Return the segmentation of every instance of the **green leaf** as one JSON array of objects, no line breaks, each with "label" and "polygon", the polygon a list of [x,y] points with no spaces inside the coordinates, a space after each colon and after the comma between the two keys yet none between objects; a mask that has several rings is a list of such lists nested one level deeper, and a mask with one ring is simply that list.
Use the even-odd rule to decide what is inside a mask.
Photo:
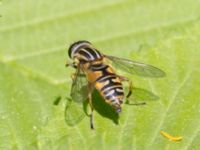
[{"label": "green leaf", "polygon": [[[66,1],[62,0],[36,1],[29,0],[9,1],[1,1],[0,22],[0,102],[0,149],[39,149],[43,150],[66,149],[115,149],[146,150],[174,149],[189,150],[200,149],[200,105],[199,101],[200,81],[200,17],[199,1],[193,0],[171,0],[167,1],[163,0],[111,0],[107,1],[87,0]],[[74,126],[68,126],[65,119],[66,98],[69,98],[72,81],[70,75],[76,70],[64,67],[66,62],[70,60],[66,51],[70,44],[78,40],[88,40],[104,54],[125,58],[153,65],[165,71],[166,77],[157,79],[137,77],[123,72],[117,72],[132,79],[134,87],[148,90],[156,94],[160,100],[152,101],[147,101],[145,106],[137,106],[123,105],[122,113],[118,116],[111,109],[103,103],[103,99],[94,93],[95,108],[94,117],[95,131],[90,130],[89,117],[85,117],[80,123]],[[160,135],[161,130],[175,136],[182,136],[184,140],[177,142],[172,142]]]}]

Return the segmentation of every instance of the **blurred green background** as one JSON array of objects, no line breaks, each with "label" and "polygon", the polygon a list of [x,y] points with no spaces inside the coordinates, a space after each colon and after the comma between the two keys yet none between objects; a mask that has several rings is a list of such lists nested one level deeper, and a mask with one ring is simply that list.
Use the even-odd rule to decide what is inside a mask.
[{"label": "blurred green background", "polygon": [[[0,149],[5,150],[15,149],[24,150],[41,149],[39,150],[90,149],[162,150],[200,150],[200,105],[199,101],[200,81],[200,18],[199,0],[126,0],[77,0],[73,1],[55,0],[41,1],[25,0],[15,1],[3,0],[0,5],[0,96]],[[120,116],[118,125],[95,111],[95,131],[90,130],[88,117],[84,118],[80,123],[75,126],[71,127],[66,124],[64,116],[66,97],[69,97],[71,82],[70,76],[75,70],[65,67],[66,61],[70,62],[67,52],[68,46],[75,41],[84,39],[91,42],[103,53],[126,58],[154,65],[164,70],[168,76],[161,79],[149,79],[123,74],[131,79],[136,87],[147,89],[153,92],[161,98],[157,101],[148,101],[146,106],[138,107],[123,105],[123,112]],[[171,142],[160,135],[160,129],[174,135],[183,136],[183,140],[179,142]],[[52,105],[57,97],[61,97],[61,102],[57,105]]]}]

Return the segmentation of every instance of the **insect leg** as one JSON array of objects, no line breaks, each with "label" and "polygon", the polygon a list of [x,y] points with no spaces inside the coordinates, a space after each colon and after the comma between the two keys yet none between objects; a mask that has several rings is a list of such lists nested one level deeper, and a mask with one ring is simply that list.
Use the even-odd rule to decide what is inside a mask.
[{"label": "insect leg", "polygon": [[94,125],[93,118],[94,118],[93,113],[93,108],[94,110],[92,103],[92,94],[90,92],[88,99],[89,97],[89,103],[91,108],[90,121],[90,125],[91,129],[94,129]]},{"label": "insect leg", "polygon": [[123,76],[118,76],[119,78],[122,82],[125,81],[129,82],[129,91],[126,97],[127,98],[129,98],[131,96],[133,87],[132,85],[132,81],[131,81],[127,78]]},{"label": "insect leg", "polygon": [[[133,87],[132,82],[132,81],[127,78],[123,76],[118,76],[121,81],[123,82],[124,81],[129,82],[129,91],[126,97],[127,99],[126,103],[129,104],[129,100],[128,99],[132,94]],[[136,102],[136,103],[130,105],[138,105],[136,106],[140,105],[144,105],[147,103],[143,102],[139,103]]]},{"label": "insect leg", "polygon": [[72,67],[76,69],[77,68],[77,64],[76,66],[75,62],[71,63],[66,63],[65,66],[68,67],[68,66]]},{"label": "insect leg", "polygon": [[75,79],[77,74],[76,73],[72,73],[74,74],[71,74],[71,78],[74,82]]},{"label": "insect leg", "polygon": [[133,87],[132,85],[132,81],[129,80],[129,91],[126,97],[127,98],[129,98],[131,96]]},{"label": "insect leg", "polygon": [[89,90],[88,95],[89,104],[91,109],[90,120],[90,125],[91,129],[94,129],[94,121],[93,117],[94,119],[93,112],[94,108],[92,102],[92,93],[94,86],[93,84],[89,83],[88,86],[88,92]]}]

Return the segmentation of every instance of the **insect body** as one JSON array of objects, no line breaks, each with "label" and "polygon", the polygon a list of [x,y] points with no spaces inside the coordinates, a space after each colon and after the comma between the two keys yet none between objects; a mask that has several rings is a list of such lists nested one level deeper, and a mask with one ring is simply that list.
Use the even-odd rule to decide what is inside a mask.
[{"label": "insect body", "polygon": [[119,112],[121,111],[121,105],[123,101],[124,97],[124,92],[122,86],[122,84],[119,78],[115,73],[113,69],[108,65],[104,64],[103,60],[104,56],[97,50],[93,48],[92,48],[90,43],[86,41],[80,41],[76,43],[75,43],[70,47],[69,52],[69,56],[78,61],[79,68],[83,70],[90,85],[96,88],[101,94],[106,101],[106,102],[110,104]]},{"label": "insect body", "polygon": [[95,88],[99,91],[102,96],[106,101],[106,102],[110,104],[115,108],[117,112],[119,112],[121,111],[121,107],[120,105],[122,104],[124,97],[124,92],[122,86],[122,84],[118,76],[116,75],[111,67],[102,63],[98,63],[100,64],[90,65],[90,66],[88,70],[86,70],[86,75],[89,82],[92,81],[93,81],[94,85]]},{"label": "insect body", "polygon": [[[132,74],[149,77],[162,77],[166,74],[163,71],[157,68],[150,65],[140,63],[125,59],[112,56],[105,55],[101,53],[93,47],[91,43],[87,41],[79,41],[74,43],[70,46],[68,51],[69,57],[73,59],[73,63],[66,65],[76,68],[76,71],[71,90],[71,96],[74,101],[80,102],[88,99],[90,105],[93,112],[92,99],[91,95],[94,88],[98,90],[107,103],[111,105],[117,112],[121,112],[121,105],[125,99],[124,90],[122,86],[122,81],[129,81],[126,77],[120,76],[116,74],[114,70],[110,65],[106,63],[106,59],[112,61],[115,66],[123,70]],[[127,96],[131,96],[132,85],[130,81],[129,92]],[[91,114],[91,128],[93,128],[93,113]]]}]

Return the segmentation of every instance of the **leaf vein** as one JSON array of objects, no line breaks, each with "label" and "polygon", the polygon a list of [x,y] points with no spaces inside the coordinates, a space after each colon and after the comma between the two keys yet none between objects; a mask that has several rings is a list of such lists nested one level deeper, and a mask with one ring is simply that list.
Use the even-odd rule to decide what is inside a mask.
[{"label": "leaf vein", "polygon": [[184,85],[188,80],[190,78],[191,72],[190,70],[185,76],[181,83],[180,84],[177,88],[174,93],[174,95],[171,100],[166,110],[162,115],[162,116],[161,120],[159,124],[155,130],[154,134],[151,141],[150,140],[149,145],[152,145],[155,141],[155,140],[158,135],[159,131],[161,128],[164,122],[165,118],[166,118],[169,111],[175,101],[176,97],[178,96],[179,92],[184,86]]},{"label": "leaf vein", "polygon": [[[160,24],[157,26],[153,26],[149,28],[144,29],[137,31],[129,31],[114,35],[113,35],[109,37],[103,37],[92,40],[95,42],[93,43],[101,43],[108,42],[115,39],[124,38],[129,36],[133,36],[138,34],[147,33],[158,29],[158,26],[161,29],[170,28],[168,27],[176,26],[182,24],[187,24],[192,23],[197,20],[195,19],[190,19],[186,20],[178,22],[174,22],[167,24]],[[57,47],[45,49],[42,49],[36,52],[21,54],[20,55],[5,57],[7,56],[2,57],[2,60],[6,62],[17,60],[19,60],[24,59],[32,57],[45,55],[49,54],[64,51],[62,50],[66,48],[62,46],[57,46]]]},{"label": "leaf vein", "polygon": [[76,17],[80,15],[86,14],[87,13],[91,13],[95,11],[98,11],[104,8],[111,7],[115,6],[120,5],[123,3],[128,2],[126,1],[118,1],[120,2],[109,3],[103,4],[89,8],[82,10],[61,15],[58,15],[54,17],[47,17],[44,19],[45,18],[40,19],[36,19],[31,21],[27,23],[28,22],[23,22],[19,24],[15,25],[11,25],[6,27],[1,28],[0,31],[1,32],[5,32],[19,29],[29,26],[29,27],[38,25],[43,24],[47,22],[51,22],[57,20],[59,20],[67,18],[74,17],[74,16]]}]

